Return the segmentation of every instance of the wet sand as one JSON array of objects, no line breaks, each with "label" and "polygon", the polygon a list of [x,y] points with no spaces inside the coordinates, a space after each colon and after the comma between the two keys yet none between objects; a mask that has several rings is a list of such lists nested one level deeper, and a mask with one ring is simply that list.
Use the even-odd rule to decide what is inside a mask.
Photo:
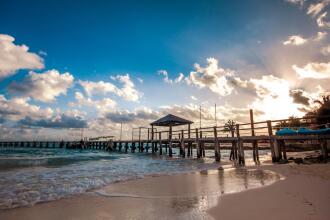
[{"label": "wet sand", "polygon": [[[274,219],[329,219],[330,213],[330,164],[297,165],[293,164],[269,165],[236,170],[204,171],[204,172],[166,176],[150,177],[138,180],[123,182],[112,184],[100,190],[94,191],[70,198],[51,202],[43,203],[30,207],[0,211],[0,219],[55,219],[139,219]],[[231,182],[237,175],[244,176],[239,184]],[[281,177],[285,177],[273,184],[259,188],[254,187],[265,185]],[[266,171],[266,175],[262,170],[268,170],[278,173],[279,175]],[[230,176],[234,178],[226,178],[226,174]],[[235,191],[243,191],[238,193],[231,193]]]}]

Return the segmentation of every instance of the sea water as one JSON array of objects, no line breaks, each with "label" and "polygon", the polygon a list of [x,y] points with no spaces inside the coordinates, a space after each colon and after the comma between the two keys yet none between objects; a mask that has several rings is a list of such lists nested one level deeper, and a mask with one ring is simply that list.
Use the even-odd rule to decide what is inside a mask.
[{"label": "sea water", "polygon": [[[140,178],[150,175],[159,175],[180,173],[216,169],[222,164],[214,162],[214,152],[210,150],[206,150],[206,158],[200,159],[182,158],[178,157],[177,149],[174,150],[174,158],[170,158],[166,156],[153,155],[150,153],[131,153],[109,152],[98,150],[80,150],[53,148],[19,148],[17,147],[5,148],[0,148],[0,209],[7,209],[26,206],[30,206],[40,202],[50,201],[71,196],[102,187],[108,184],[116,182]],[[222,154],[224,158],[229,158],[229,151],[223,150]],[[261,151],[261,157],[267,153]]]}]

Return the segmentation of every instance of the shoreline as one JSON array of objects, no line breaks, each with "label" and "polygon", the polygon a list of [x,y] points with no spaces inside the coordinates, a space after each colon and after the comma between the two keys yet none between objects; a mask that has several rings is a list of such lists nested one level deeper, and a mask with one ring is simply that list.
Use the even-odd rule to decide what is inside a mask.
[{"label": "shoreline", "polygon": [[[297,165],[293,164],[269,164],[258,166],[248,166],[245,170],[269,170],[277,173],[286,178],[267,186],[249,189],[235,193],[217,194],[213,192],[219,188],[218,170],[211,170],[168,175],[153,175],[140,179],[121,182],[111,184],[99,190],[94,190],[80,195],[49,202],[39,203],[33,206],[0,211],[0,218],[9,220],[16,219],[123,219],[131,218],[138,219],[234,219],[248,217],[248,219],[276,219],[280,218],[287,219],[327,219],[330,214],[327,207],[330,201],[330,164]],[[106,192],[105,196],[99,195],[96,191]],[[271,217],[268,213],[274,213]]]}]

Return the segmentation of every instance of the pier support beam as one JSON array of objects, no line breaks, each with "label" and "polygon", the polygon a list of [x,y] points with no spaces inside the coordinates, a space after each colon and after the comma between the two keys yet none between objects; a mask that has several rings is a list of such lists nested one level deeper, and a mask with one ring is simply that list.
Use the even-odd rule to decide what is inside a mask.
[{"label": "pier support beam", "polygon": [[196,149],[196,154],[197,158],[200,158],[200,148],[199,137],[198,128],[196,128],[195,131],[196,139],[195,137]]},{"label": "pier support beam", "polygon": [[244,147],[242,139],[240,137],[240,131],[239,124],[236,124],[236,132],[238,140],[237,139],[238,153],[238,162],[240,165],[244,165],[245,163]]},{"label": "pier support beam", "polygon": [[172,157],[172,127],[170,124],[169,131],[169,157]]},{"label": "pier support beam", "polygon": [[128,153],[128,142],[125,142],[125,153]]},{"label": "pier support beam", "polygon": [[[187,155],[188,157],[193,156],[192,153],[192,144],[190,140],[188,143],[188,150]],[[189,123],[188,126],[188,139],[192,138],[191,137],[191,133],[189,132],[191,132],[190,125]]]},{"label": "pier support beam", "polygon": [[269,137],[269,141],[271,152],[272,162],[276,162],[276,157],[275,153],[274,144],[275,141],[273,137],[272,125],[270,120],[268,120],[267,123],[268,133]]},{"label": "pier support beam", "polygon": [[[254,162],[258,164],[259,162],[258,148],[257,141],[252,141],[252,145],[253,157]],[[250,109],[250,118],[251,132],[251,136],[253,137],[255,136],[254,123],[253,115],[253,111],[254,110]]]},{"label": "pier support beam", "polygon": [[274,149],[274,158],[275,156],[274,162],[277,162],[281,160],[282,159],[281,150],[281,144],[280,140],[276,139],[275,138]]},{"label": "pier support beam", "polygon": [[325,163],[327,162],[328,158],[328,147],[330,144],[330,140],[321,140],[321,148],[322,158]]},{"label": "pier support beam", "polygon": [[161,138],[162,140],[161,133],[162,132],[159,132],[159,155],[162,155],[162,141]]},{"label": "pier support beam", "polygon": [[221,155],[220,154],[220,146],[219,141],[217,135],[217,128],[218,127],[214,126],[214,144],[215,160],[218,162],[220,162]]},{"label": "pier support beam", "polygon": [[185,158],[186,154],[185,149],[184,134],[184,132],[182,129],[181,131],[181,136],[180,149],[182,157]]}]

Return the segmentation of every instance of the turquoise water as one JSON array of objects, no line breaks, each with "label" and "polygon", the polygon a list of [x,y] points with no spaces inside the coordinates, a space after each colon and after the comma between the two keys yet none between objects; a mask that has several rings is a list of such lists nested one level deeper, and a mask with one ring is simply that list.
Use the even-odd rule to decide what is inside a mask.
[{"label": "turquoise water", "polygon": [[[25,206],[30,206],[40,202],[56,200],[102,187],[110,183],[132,179],[142,178],[147,175],[162,174],[169,174],[214,169],[219,167],[219,163],[214,163],[213,151],[206,151],[206,159],[186,159],[175,157],[171,159],[165,156],[162,157],[145,153],[127,153],[109,152],[97,150],[74,150],[43,148],[0,148],[0,209],[6,209]],[[225,158],[229,158],[229,151],[223,151],[222,153]],[[177,155],[176,148],[174,151]]]}]

